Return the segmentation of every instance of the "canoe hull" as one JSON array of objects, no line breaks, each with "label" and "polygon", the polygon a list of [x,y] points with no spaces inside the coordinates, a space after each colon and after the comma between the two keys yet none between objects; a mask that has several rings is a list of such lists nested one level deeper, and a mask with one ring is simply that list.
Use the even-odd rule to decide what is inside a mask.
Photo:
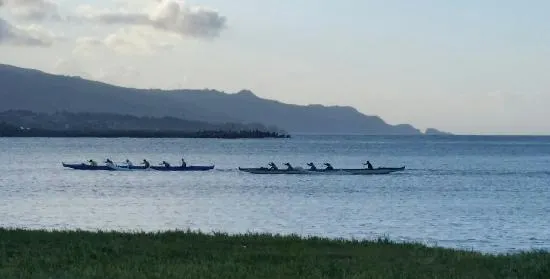
[{"label": "canoe hull", "polygon": [[403,171],[405,170],[405,166],[401,166],[403,167],[381,167],[376,169],[380,169],[387,170],[396,171]]},{"label": "canoe hull", "polygon": [[401,167],[383,167],[371,169],[342,169],[346,172],[350,174],[357,175],[372,175],[383,174],[387,174],[399,171],[403,171],[405,170],[405,166]]},{"label": "canoe hull", "polygon": [[70,168],[76,170],[112,170],[111,168],[105,165],[102,165],[94,166],[82,163],[80,164],[68,164],[62,163],[63,167]]},{"label": "canoe hull", "polygon": [[109,170],[118,171],[128,171],[141,170],[145,170],[150,169],[150,168],[143,166],[131,166],[123,165],[119,165],[114,167],[110,167],[111,169]]},{"label": "canoe hull", "polygon": [[351,175],[374,175],[389,174],[396,171],[392,170],[386,169],[345,169],[344,172]]},{"label": "canoe hull", "polygon": [[[129,167],[132,170],[143,170],[150,169],[150,167],[140,166],[131,166]],[[128,167],[124,166],[123,168],[128,168]]]},{"label": "canoe hull", "polygon": [[151,166],[151,169],[159,171],[208,171],[214,169],[214,165],[210,165],[212,166],[185,166],[187,167],[175,166],[168,167],[162,166]]},{"label": "canoe hull", "polygon": [[70,168],[76,170],[93,170],[114,171],[118,171],[139,170],[144,170],[148,169],[147,167],[143,166],[120,166],[112,167],[105,165],[92,166],[92,165],[82,163],[80,164],[70,164],[62,163],[63,167]]},{"label": "canoe hull", "polygon": [[335,175],[339,174],[344,175],[374,175],[387,174],[399,171],[403,171],[406,167],[390,168],[363,169],[336,169],[330,170],[322,169],[312,170],[308,169],[304,169],[286,170],[288,169],[273,170],[266,168],[243,168],[239,167],[239,170],[245,172],[255,174],[324,174],[326,175],[331,174]]},{"label": "canoe hull", "polygon": [[243,168],[239,167],[239,170],[245,172],[255,174],[308,174],[308,171],[302,169],[288,170],[285,169],[273,170],[266,168]]}]

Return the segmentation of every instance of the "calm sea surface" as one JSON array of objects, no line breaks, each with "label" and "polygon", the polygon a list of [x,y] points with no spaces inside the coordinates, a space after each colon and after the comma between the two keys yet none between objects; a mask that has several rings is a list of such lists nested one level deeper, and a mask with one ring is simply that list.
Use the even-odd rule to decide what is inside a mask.
[{"label": "calm sea surface", "polygon": [[[143,230],[148,231],[186,229],[235,233],[250,232],[291,233],[348,238],[373,238],[385,236],[395,240],[418,241],[434,245],[476,250],[494,253],[536,249],[550,249],[550,137],[379,137],[357,136],[297,136],[291,139],[260,140],[160,139],[0,139],[0,226],[30,228]],[[407,166],[406,172],[377,176],[326,176],[256,175],[239,172],[236,167],[264,166],[272,160],[280,165],[285,162],[304,167],[307,162],[330,162],[336,167],[359,167],[368,159],[376,166]],[[108,157],[117,162],[129,159],[137,163],[145,158],[155,164],[163,160],[177,164],[182,155],[192,164],[215,164],[216,169],[209,172],[168,173],[151,171],[113,172],[68,170],[62,167],[61,162],[81,162],[91,158],[101,161]]]}]

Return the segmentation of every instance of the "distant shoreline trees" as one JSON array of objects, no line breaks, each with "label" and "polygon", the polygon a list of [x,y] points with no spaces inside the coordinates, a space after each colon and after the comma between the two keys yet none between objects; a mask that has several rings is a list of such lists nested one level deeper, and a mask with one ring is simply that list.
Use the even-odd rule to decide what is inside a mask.
[{"label": "distant shoreline trees", "polygon": [[38,113],[27,111],[9,111],[0,113],[0,137],[99,137],[114,138],[121,137],[144,138],[225,138],[229,139],[248,138],[287,138],[291,137],[284,131],[277,131],[274,127],[266,128],[260,124],[249,124],[227,123],[219,124],[185,120],[169,117],[159,118],[112,114],[96,113],[78,113],[60,112],[52,114]]},{"label": "distant shoreline trees", "polygon": [[134,130],[130,131],[126,130],[90,130],[86,131],[72,130],[49,130],[18,127],[4,123],[0,123],[0,137],[68,137],[66,138],[74,137],[109,138],[208,138],[231,139],[256,138],[290,138],[290,135],[273,132],[255,130],[229,131],[224,131],[220,130],[214,131],[207,131],[207,130],[195,132],[173,131],[144,131]]}]

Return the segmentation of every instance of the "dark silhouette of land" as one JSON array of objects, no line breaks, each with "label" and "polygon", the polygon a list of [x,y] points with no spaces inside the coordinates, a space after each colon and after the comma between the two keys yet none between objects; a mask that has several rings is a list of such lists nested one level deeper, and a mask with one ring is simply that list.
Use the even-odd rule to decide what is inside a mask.
[{"label": "dark silhouette of land", "polygon": [[283,131],[271,131],[260,125],[224,124],[215,124],[193,121],[188,121],[170,117],[158,118],[98,113],[70,113],[66,112],[51,114],[26,111],[8,111],[0,113],[0,137],[110,137],[155,138],[275,138],[286,138],[290,136]]},{"label": "dark silhouette of land", "polygon": [[0,64],[0,111],[13,110],[27,110],[37,112],[55,113],[60,111],[98,113],[110,113],[143,117],[170,117],[216,124],[229,122],[236,123],[261,123],[268,126],[271,130],[283,129],[291,133],[348,134],[387,135],[418,135],[423,133],[409,124],[389,125],[377,116],[367,116],[350,107],[312,105],[304,106],[285,104],[277,101],[262,99],[246,89],[233,95],[213,90],[179,90],[137,89],[121,87],[75,77],[53,75],[39,71]]},{"label": "dark silhouette of land", "polygon": [[453,135],[450,133],[441,131],[437,129],[433,128],[428,128],[427,130],[426,128],[425,134],[428,135]]}]

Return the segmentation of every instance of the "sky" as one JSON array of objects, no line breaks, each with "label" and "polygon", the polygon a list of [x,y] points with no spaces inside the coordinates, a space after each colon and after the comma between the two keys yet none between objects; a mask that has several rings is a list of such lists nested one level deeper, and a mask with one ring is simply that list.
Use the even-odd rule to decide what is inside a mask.
[{"label": "sky", "polygon": [[550,134],[550,16],[550,1],[472,0],[450,1],[422,0],[345,0],[341,1],[311,0],[292,1],[286,0],[197,0],[189,1],[155,0],[0,0],[0,63],[37,69],[57,74],[74,75],[128,87],[176,89],[180,88],[215,89],[231,93],[247,88],[260,97],[296,104],[315,104],[353,106],[366,115],[378,115],[391,124],[409,123],[420,129],[432,127],[458,134]]}]

